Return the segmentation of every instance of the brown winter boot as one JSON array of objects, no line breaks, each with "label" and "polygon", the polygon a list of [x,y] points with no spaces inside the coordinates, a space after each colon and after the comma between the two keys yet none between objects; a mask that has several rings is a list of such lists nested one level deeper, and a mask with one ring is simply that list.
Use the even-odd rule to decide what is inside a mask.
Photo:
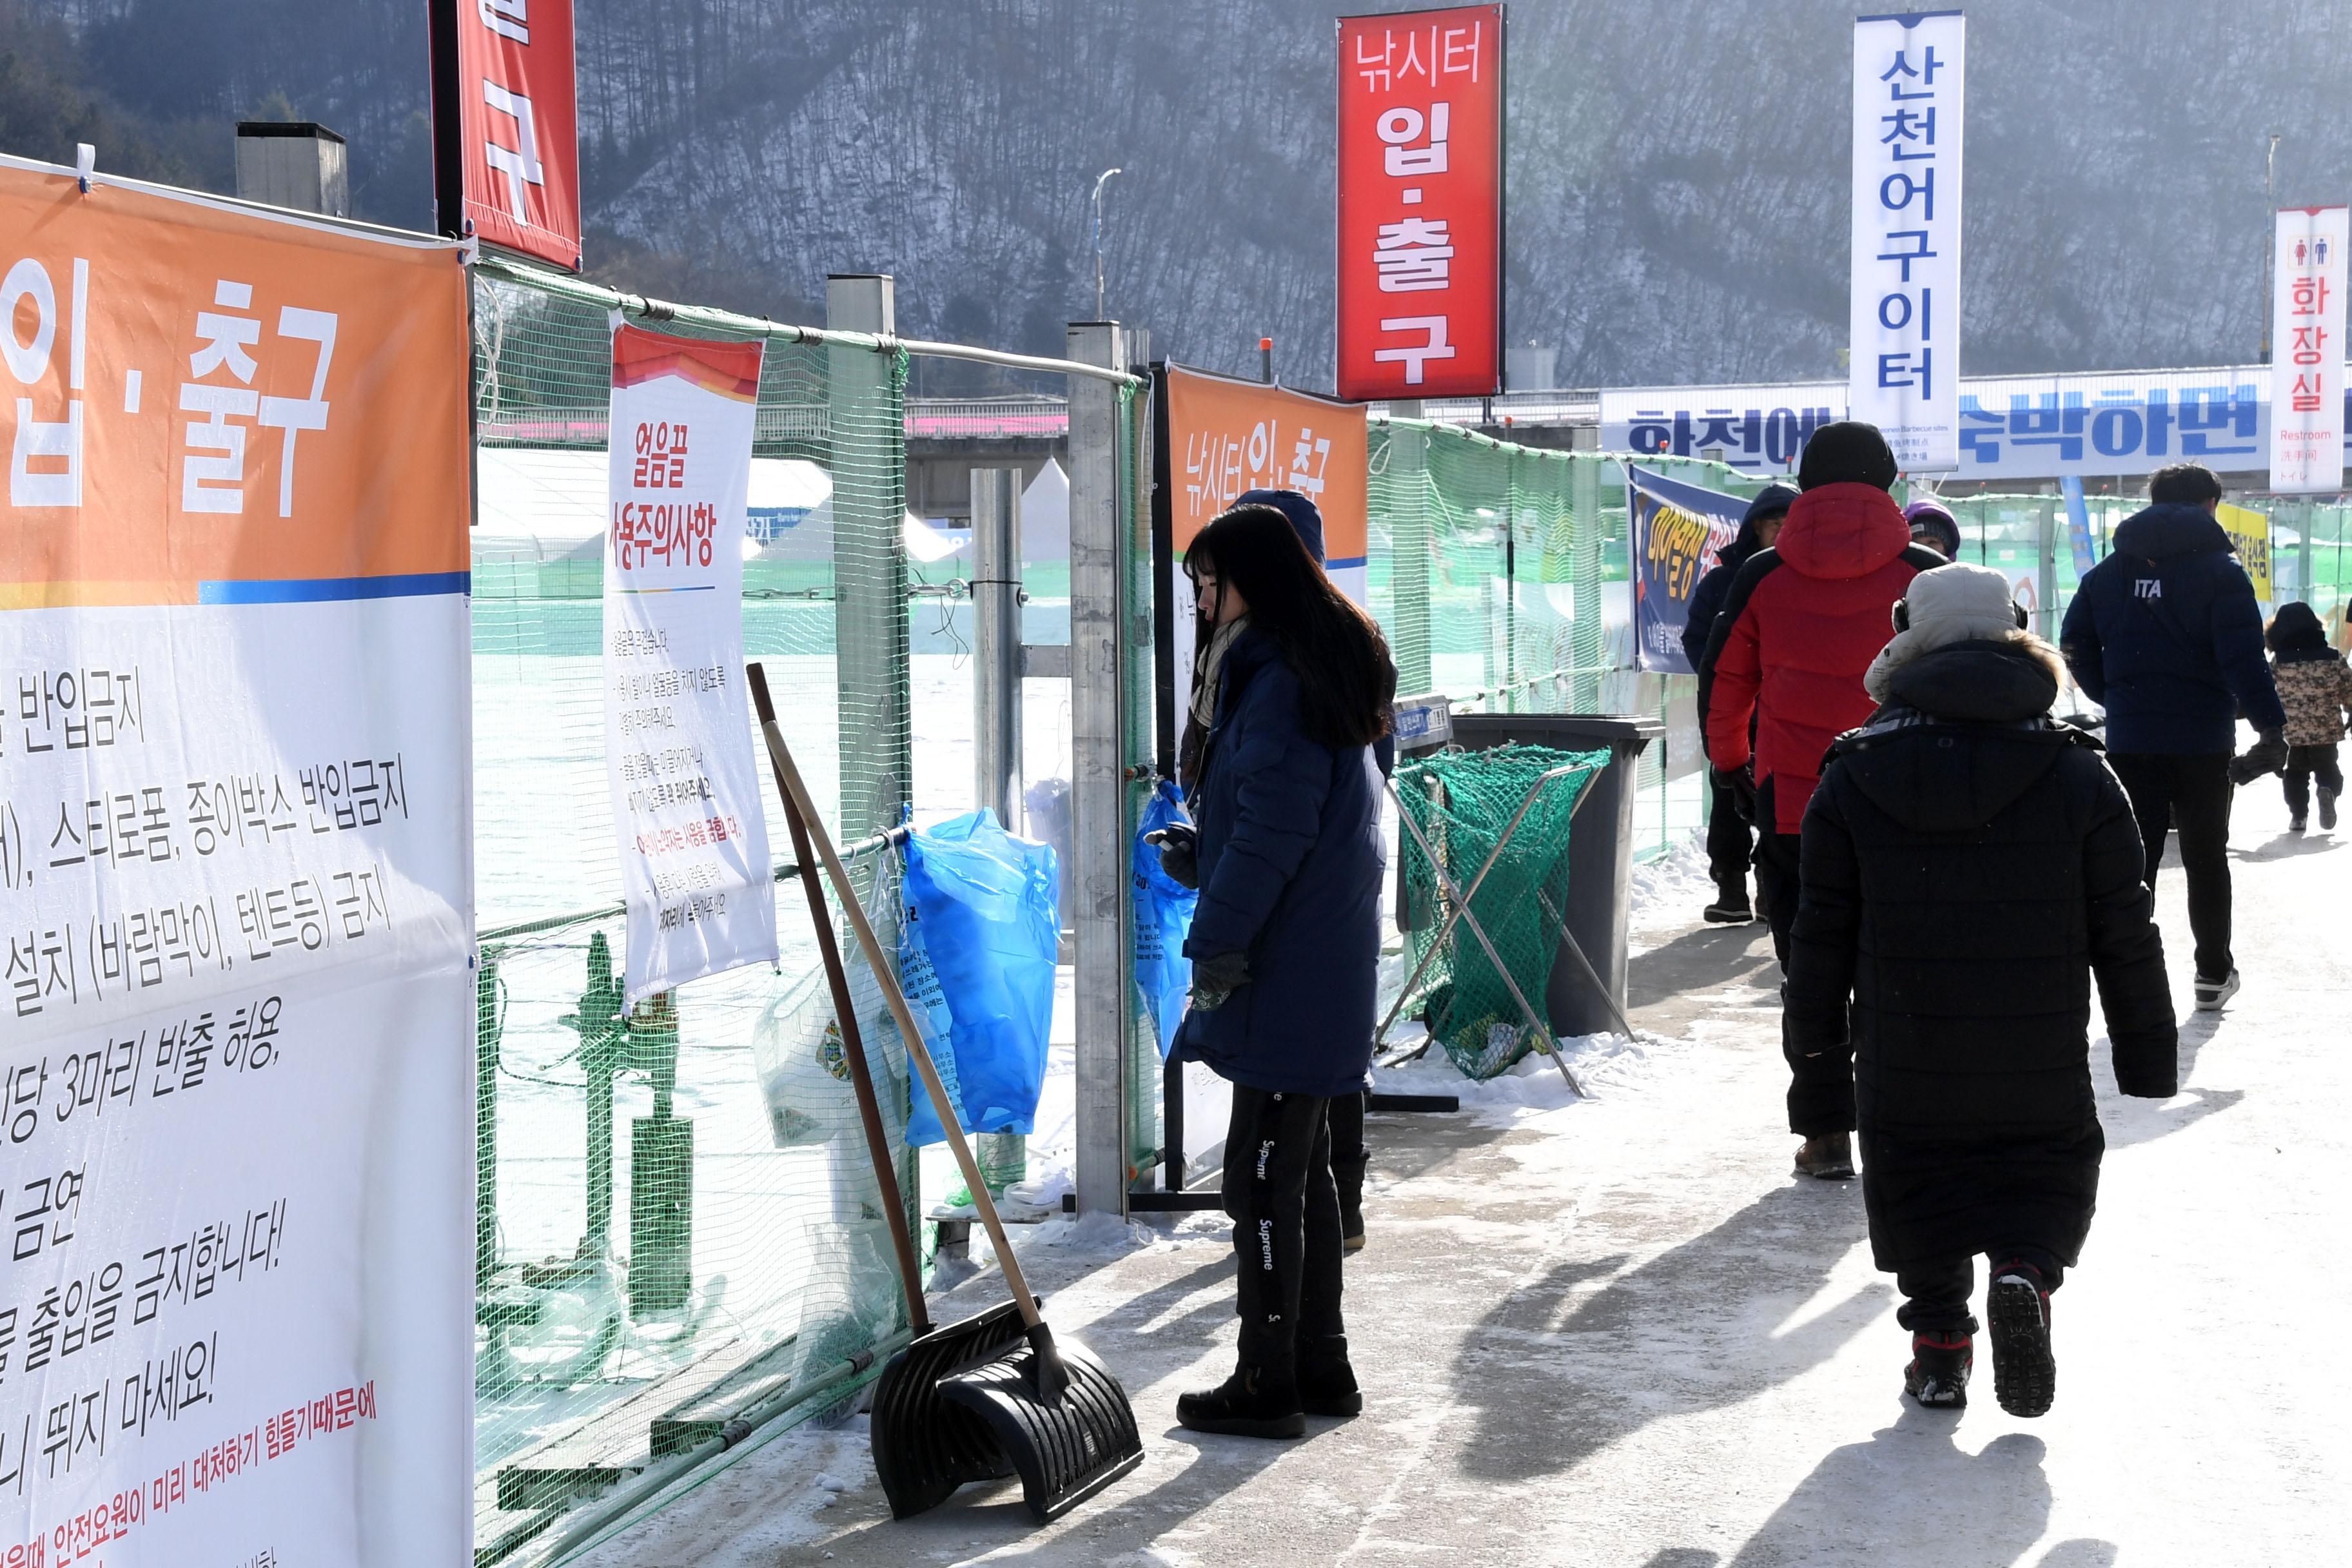
[{"label": "brown winter boot", "polygon": [[1841,1131],[1809,1139],[1796,1153],[1793,1174],[1824,1180],[1850,1180],[1855,1173],[1851,1147],[1851,1134]]}]

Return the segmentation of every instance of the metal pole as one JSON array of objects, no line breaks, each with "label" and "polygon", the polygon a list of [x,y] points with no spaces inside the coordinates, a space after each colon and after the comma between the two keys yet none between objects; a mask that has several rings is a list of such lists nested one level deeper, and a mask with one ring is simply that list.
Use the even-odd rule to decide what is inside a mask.
[{"label": "metal pole", "polygon": [[[895,829],[911,794],[910,651],[907,609],[908,574],[904,544],[905,486],[904,421],[893,353],[845,342],[827,345],[826,407],[834,497],[835,633],[839,807],[835,841],[860,840]],[[827,328],[886,340],[895,332],[895,284],[887,275],[835,275],[826,279]],[[875,924],[886,952],[897,951],[898,902],[895,889],[879,885],[891,875],[889,857],[870,861],[858,891],[876,910]],[[919,1160],[912,1149],[900,1154],[900,1187],[911,1220],[919,1187]]]},{"label": "metal pole", "polygon": [[[1105,382],[1072,377],[1069,385],[1069,495],[1073,784],[1073,887],[1076,959],[1076,1203],[1077,1213],[1126,1214],[1129,1180],[1128,1094],[1130,966],[1127,903],[1126,782],[1124,774],[1125,585],[1120,555],[1117,392]],[[1068,327],[1068,358],[1091,364],[1124,367],[1123,336],[1116,322],[1087,322]]]},{"label": "metal pole", "polygon": [[1097,271],[1097,294],[1096,318],[1098,321],[1104,315],[1105,274],[1102,238],[1102,216],[1104,190],[1108,180],[1123,172],[1120,168],[1115,167],[1103,172],[1095,182],[1091,197],[1093,207],[1093,236]]},{"label": "metal pole", "polygon": [[971,471],[971,500],[975,556],[971,594],[974,608],[975,805],[992,810],[1007,827],[1015,824],[1022,757],[1020,470],[1016,468],[975,468]]},{"label": "metal pole", "polygon": [[[1391,652],[1397,668],[1399,690],[1420,692],[1434,689],[1431,670],[1431,546],[1426,472],[1428,437],[1423,429],[1391,424],[1387,444],[1387,474],[1391,499],[1391,586],[1396,633]],[[1393,420],[1421,420],[1424,407],[1419,399],[1391,401],[1389,411]]]},{"label": "metal pole", "polygon": [[1570,711],[1591,712],[1600,710],[1600,667],[1605,644],[1599,593],[1602,571],[1601,470],[1604,460],[1598,449],[1600,431],[1597,426],[1583,426],[1571,433],[1578,447],[1570,459],[1570,488],[1571,577],[1572,583],[1570,658],[1576,673],[1571,684]]},{"label": "metal pole", "polygon": [[1259,342],[1259,349],[1261,356],[1261,382],[1271,385],[1275,380],[1273,366],[1273,353],[1274,340],[1269,336],[1262,336]]},{"label": "metal pole", "polygon": [[2056,624],[2056,497],[2044,495],[2039,504],[2037,519],[2037,574],[2036,578],[2038,632],[2045,640],[2054,641]]},{"label": "metal pole", "polygon": [[2272,357],[2272,319],[2274,312],[2275,232],[2276,209],[2274,175],[2276,149],[2281,139],[2280,133],[2270,133],[2266,154],[2264,258],[2260,362],[2268,364]]},{"label": "metal pole", "polygon": [[2313,531],[2317,507],[2316,500],[2306,499],[2300,509],[2298,556],[2297,599],[2306,605],[2314,604],[2311,587],[2314,566]]}]

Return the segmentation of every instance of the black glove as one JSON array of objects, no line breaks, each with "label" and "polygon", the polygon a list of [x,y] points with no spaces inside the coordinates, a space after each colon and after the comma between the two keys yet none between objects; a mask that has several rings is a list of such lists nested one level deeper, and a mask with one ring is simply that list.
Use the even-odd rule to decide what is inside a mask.
[{"label": "black glove", "polygon": [[2245,752],[2232,759],[2229,771],[2232,784],[2242,786],[2265,774],[2283,773],[2288,761],[2289,750],[2279,730],[2259,731],[2255,743]]},{"label": "black glove", "polygon": [[1234,951],[1194,961],[1190,999],[1191,1006],[1199,1011],[1211,1011],[1222,1005],[1234,991],[1250,982],[1249,964],[1246,951]]},{"label": "black glove", "polygon": [[1711,777],[1716,786],[1729,793],[1736,814],[1743,823],[1754,824],[1757,816],[1756,787],[1751,762],[1733,770],[1711,769]]},{"label": "black glove", "polygon": [[1177,823],[1145,835],[1145,841],[1157,847],[1162,872],[1181,886],[1189,889],[1197,889],[1199,886],[1197,857],[1198,837],[1196,828],[1191,824]]}]

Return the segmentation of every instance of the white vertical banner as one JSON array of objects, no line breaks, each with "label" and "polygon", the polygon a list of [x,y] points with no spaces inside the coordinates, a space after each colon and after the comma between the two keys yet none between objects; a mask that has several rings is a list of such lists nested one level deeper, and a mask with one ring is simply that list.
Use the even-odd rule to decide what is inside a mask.
[{"label": "white vertical banner", "polygon": [[2352,216],[2344,206],[2283,209],[2276,214],[2276,251],[2273,286],[2270,474],[2272,490],[2284,492],[2333,492],[2343,489],[2347,250]]},{"label": "white vertical banner", "polygon": [[744,693],[740,604],[747,500],[761,344],[679,339],[615,321],[610,418],[609,503],[604,600],[608,778],[627,910],[625,1004],[698,977],[778,957],[772,863]]},{"label": "white vertical banner", "polygon": [[1906,473],[1944,472],[1959,468],[1960,297],[1965,17],[1958,10],[1859,17],[1854,31],[1850,374],[1851,417],[1879,426]]}]

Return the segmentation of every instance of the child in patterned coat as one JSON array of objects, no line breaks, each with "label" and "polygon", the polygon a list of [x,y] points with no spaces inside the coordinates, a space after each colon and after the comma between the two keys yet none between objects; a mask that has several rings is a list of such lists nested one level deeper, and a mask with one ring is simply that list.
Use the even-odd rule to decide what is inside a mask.
[{"label": "child in patterned coat", "polygon": [[2347,711],[2352,711],[2352,668],[2329,646],[2324,626],[2308,605],[2291,602],[2280,607],[2265,633],[2272,654],[2275,683],[2288,719],[2284,732],[2289,752],[2283,774],[2284,794],[2291,814],[2290,831],[2305,831],[2311,782],[2317,780],[2319,825],[2324,830],[2336,827],[2337,800],[2345,785],[2338,763],[2338,742],[2346,731]]}]

